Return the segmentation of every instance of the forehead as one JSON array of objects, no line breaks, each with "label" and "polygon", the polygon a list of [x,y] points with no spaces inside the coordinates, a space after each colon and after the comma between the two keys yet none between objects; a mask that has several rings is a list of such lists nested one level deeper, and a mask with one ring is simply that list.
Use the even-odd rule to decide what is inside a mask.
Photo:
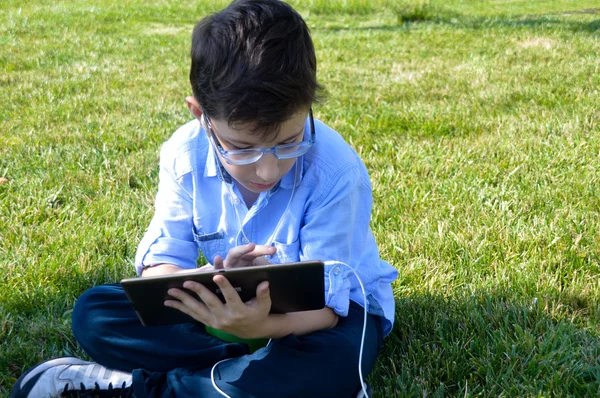
[{"label": "forehead", "polygon": [[243,143],[253,145],[258,145],[277,144],[295,137],[304,130],[305,121],[307,116],[306,112],[301,112],[292,116],[292,117],[275,128],[270,130],[256,129],[254,123],[239,123],[230,124],[226,121],[220,120],[211,120],[212,125],[219,137],[234,143]]}]

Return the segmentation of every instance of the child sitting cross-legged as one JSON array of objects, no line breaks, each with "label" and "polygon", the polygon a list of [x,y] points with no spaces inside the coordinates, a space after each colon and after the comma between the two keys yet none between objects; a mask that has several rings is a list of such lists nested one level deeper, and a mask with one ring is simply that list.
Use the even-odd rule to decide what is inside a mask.
[{"label": "child sitting cross-legged", "polygon": [[320,310],[270,315],[271,301],[268,282],[259,284],[255,298],[245,303],[224,276],[213,277],[226,299],[225,304],[201,284],[187,281],[184,290],[172,289],[165,304],[189,315],[195,322],[144,328],[119,284],[95,286],[83,294],[74,307],[72,323],[74,336],[94,363],[72,358],[52,359],[30,368],[15,384],[10,397],[100,396],[163,397],[355,397],[363,388],[363,377],[373,369],[385,336],[391,331],[394,317],[394,299],[391,284],[398,272],[380,257],[370,226],[372,192],[368,173],[362,161],[341,136],[311,114],[320,89],[316,77],[317,65],[314,47],[305,22],[288,4],[275,0],[241,0],[201,20],[193,29],[190,78],[193,95],[185,99],[194,120],[180,127],[162,147],[155,214],[139,246],[135,263],[140,278],[196,268],[199,250],[211,263],[205,267],[228,268],[309,260],[335,260],[325,268],[325,307]]}]

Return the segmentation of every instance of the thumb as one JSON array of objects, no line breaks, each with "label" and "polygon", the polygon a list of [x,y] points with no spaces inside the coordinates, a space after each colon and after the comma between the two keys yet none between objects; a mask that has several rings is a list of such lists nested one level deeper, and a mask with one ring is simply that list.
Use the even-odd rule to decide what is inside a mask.
[{"label": "thumb", "polygon": [[218,255],[214,257],[213,263],[214,269],[223,269],[224,267],[223,260],[221,256]]}]

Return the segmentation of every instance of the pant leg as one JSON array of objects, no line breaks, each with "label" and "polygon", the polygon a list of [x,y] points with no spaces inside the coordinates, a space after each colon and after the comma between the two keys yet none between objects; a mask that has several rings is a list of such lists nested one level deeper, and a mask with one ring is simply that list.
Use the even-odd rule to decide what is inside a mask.
[{"label": "pant leg", "polygon": [[[232,397],[353,397],[360,384],[358,369],[360,342],[363,326],[363,309],[357,303],[351,303],[348,316],[340,319],[337,326],[332,329],[319,331],[305,336],[296,336],[292,335],[273,341],[270,345],[252,354],[234,358],[220,363],[215,371],[215,381],[219,388]],[[143,370],[136,370],[133,374],[133,384],[136,397],[187,397],[191,396],[212,397],[222,397],[212,386],[211,367],[202,370],[174,369],[168,372],[150,372]],[[369,314],[362,361],[363,376],[367,376],[374,366],[378,354],[381,348],[383,336],[380,319]]]},{"label": "pant leg", "polygon": [[85,292],[78,300],[74,308],[72,325],[73,333],[80,345],[92,359],[103,366],[127,372],[142,368],[151,371],[166,372],[177,368],[202,369],[211,366],[221,359],[241,356],[250,353],[246,344],[226,343],[206,333],[202,324],[194,323],[164,326],[146,327],[142,325],[120,285],[114,284],[97,286]]}]

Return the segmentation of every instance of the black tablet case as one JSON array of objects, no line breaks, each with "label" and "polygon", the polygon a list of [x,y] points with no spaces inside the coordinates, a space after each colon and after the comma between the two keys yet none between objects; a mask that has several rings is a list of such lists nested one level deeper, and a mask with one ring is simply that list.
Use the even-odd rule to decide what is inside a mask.
[{"label": "black tablet case", "polygon": [[212,280],[213,276],[219,274],[226,276],[234,288],[239,292],[241,300],[245,302],[255,297],[257,285],[266,280],[269,281],[272,305],[270,313],[282,313],[320,309],[324,307],[324,264],[320,261],[307,261],[292,263],[219,270],[178,273],[167,275],[123,279],[121,284],[133,308],[144,326],[153,326],[195,322],[192,318],[176,309],[164,306],[164,300],[171,298],[166,292],[171,288],[181,288],[197,298],[197,294],[183,288],[184,281],[191,280],[198,281],[215,293],[224,302],[223,296],[218,291],[218,287]]}]

